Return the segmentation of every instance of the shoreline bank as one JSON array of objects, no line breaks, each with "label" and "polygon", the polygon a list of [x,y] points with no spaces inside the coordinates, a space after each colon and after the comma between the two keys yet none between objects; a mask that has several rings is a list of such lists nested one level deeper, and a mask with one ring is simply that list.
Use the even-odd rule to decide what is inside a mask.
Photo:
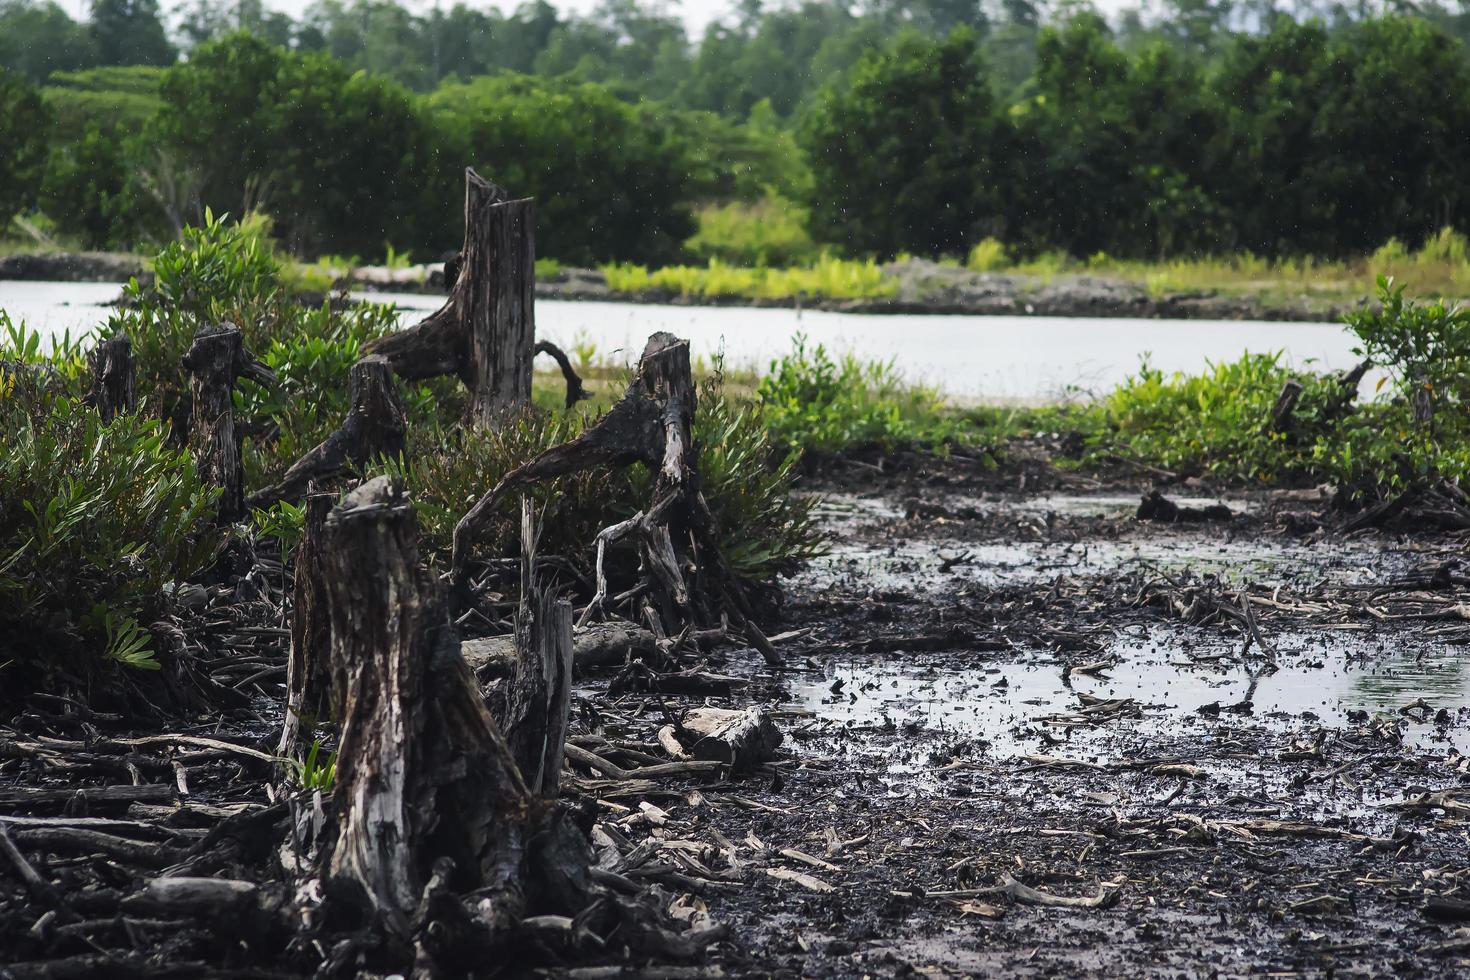
[{"label": "shoreline bank", "polygon": [[[1243,320],[1282,322],[1329,322],[1368,302],[1367,295],[1355,302],[1306,295],[1285,299],[1256,294],[1225,294],[1217,291],[1151,292],[1141,284],[1116,277],[1068,274],[1047,277],[981,272],[920,260],[884,265],[884,277],[894,283],[895,295],[880,298],[840,299],[803,297],[756,298],[734,295],[704,295],[661,289],[621,291],[610,288],[601,270],[566,267],[537,280],[536,295],[541,299],[705,307],[802,309],[870,315],[937,315],[1088,317],[1144,319]],[[116,253],[21,253],[0,259],[0,281],[120,282],[147,272],[141,257]],[[334,284],[360,293],[387,292],[441,295],[445,292],[442,266],[437,264],[395,268],[362,266]]]}]

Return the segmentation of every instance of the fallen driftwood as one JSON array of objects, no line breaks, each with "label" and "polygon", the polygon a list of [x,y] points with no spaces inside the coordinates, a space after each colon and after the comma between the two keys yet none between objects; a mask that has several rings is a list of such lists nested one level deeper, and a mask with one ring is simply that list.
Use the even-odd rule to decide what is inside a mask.
[{"label": "fallen driftwood", "polygon": [[764,708],[753,707],[742,711],[716,708],[696,708],[685,712],[674,731],[692,758],[718,761],[730,767],[732,772],[747,771],[772,758],[782,741],[782,735]]},{"label": "fallen driftwood", "polygon": [[458,603],[468,605],[471,547],[493,518],[496,506],[512,492],[541,481],[602,465],[624,466],[639,461],[655,474],[652,500],[647,510],[602,531],[597,538],[597,591],[583,616],[584,621],[601,612],[608,590],[604,564],[607,545],[631,536],[638,544],[644,580],[644,616],[654,615],[664,630],[717,621],[726,614],[771,664],[781,663],[779,654],[750,619],[751,612],[737,578],[720,551],[718,528],[699,487],[698,463],[692,433],[696,402],[687,342],[662,332],[651,336],[623,398],[603,417],[574,440],[548,450],[509,473],[474,505],[454,529],[451,571]]},{"label": "fallen driftwood", "polygon": [[354,364],[349,375],[350,409],[340,428],[291,466],[276,485],[253,493],[246,502],[249,509],[266,508],[280,501],[295,503],[301,499],[313,481],[326,480],[342,475],[352,466],[361,466],[378,457],[396,457],[403,452],[406,433],[405,413],[397,391],[392,369],[387,359],[380,356],[368,356]]},{"label": "fallen driftwood", "polygon": [[[651,631],[633,624],[619,621],[607,621],[576,628],[572,634],[573,665],[580,671],[592,667],[622,663],[631,655],[651,655],[657,652],[657,642]],[[514,634],[462,641],[460,654],[482,682],[512,676],[516,661],[516,643]]]}]

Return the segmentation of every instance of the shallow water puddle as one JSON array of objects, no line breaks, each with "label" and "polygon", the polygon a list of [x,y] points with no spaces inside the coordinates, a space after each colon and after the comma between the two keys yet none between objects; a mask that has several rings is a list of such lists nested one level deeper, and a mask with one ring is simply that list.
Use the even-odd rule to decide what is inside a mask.
[{"label": "shallow water puddle", "polygon": [[[1067,742],[1061,750],[1070,756],[1082,750],[1107,759],[1129,739],[1179,733],[1207,734],[1246,721],[1286,730],[1319,726],[1347,730],[1380,716],[1402,730],[1405,744],[1429,752],[1470,751],[1470,658],[1459,648],[1438,645],[1394,650],[1326,634],[1279,637],[1278,671],[1251,678],[1263,662],[1255,657],[1243,662],[1227,651],[1195,644],[1179,633],[1155,632],[1142,638],[1120,638],[1098,660],[1116,659],[1118,663],[1099,676],[1076,674],[1064,681],[1061,665],[1048,655],[1034,654],[967,667],[953,667],[953,658],[832,660],[821,673],[789,683],[790,702],[840,726],[910,729],[985,740],[993,758],[1049,751],[1044,735]],[[1116,718],[1093,722],[1106,708],[1090,716],[1082,709],[1097,701],[1132,700]],[[1399,711],[1419,699],[1430,707],[1405,716]],[[1440,708],[1446,712],[1447,726],[1434,723]],[[1191,658],[1225,655],[1226,661]]]}]

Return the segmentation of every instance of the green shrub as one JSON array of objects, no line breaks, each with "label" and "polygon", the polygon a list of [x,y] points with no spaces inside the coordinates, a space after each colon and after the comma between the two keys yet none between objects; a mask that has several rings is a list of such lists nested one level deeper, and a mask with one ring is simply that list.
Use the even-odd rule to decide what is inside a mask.
[{"label": "green shrub", "polygon": [[1365,308],[1348,314],[1344,320],[1361,342],[1360,352],[1387,370],[1403,395],[1410,396],[1416,388],[1424,389],[1447,408],[1463,406],[1470,397],[1470,315],[1470,309],[1442,302],[1425,304],[1405,300],[1405,287],[1381,275],[1377,280],[1380,309]]},{"label": "green shrub", "polygon": [[[287,285],[294,272],[272,243],[270,219],[253,214],[238,222],[208,214],[204,226],[186,229],[183,238],[166,246],[153,261],[154,280],[147,286],[134,281],[125,289],[130,306],[112,315],[104,332],[127,334],[132,341],[138,372],[138,388],[145,412],[179,421],[188,382],[180,363],[201,323],[229,322],[242,328],[246,348],[276,373],[280,382],[270,389],[246,381],[236,389],[236,410],[247,432],[256,434],[243,446],[247,486],[265,486],[339,425],[348,410],[349,372],[367,344],[397,328],[397,313],[389,305],[324,303],[304,307]],[[463,406],[458,384],[450,378],[401,386],[412,425],[433,427]]]},{"label": "green shrub", "polygon": [[936,449],[966,437],[969,431],[963,420],[948,412],[936,390],[907,384],[889,363],[864,363],[849,354],[834,362],[821,344],[809,349],[803,335],[796,336],[792,353],[772,362],[769,373],[759,382],[757,397],[765,424],[777,444],[788,448],[830,454],[852,448],[871,446],[886,448],[914,444]]},{"label": "green shrub", "polygon": [[987,237],[975,245],[969,252],[965,266],[972,271],[984,273],[998,271],[1006,267],[1010,261],[1009,251],[1004,243],[992,237]]},{"label": "green shrub", "polygon": [[708,205],[697,212],[698,232],[685,244],[690,253],[702,261],[719,260],[737,265],[756,266],[790,266],[808,263],[817,256],[818,250],[806,229],[804,210],[779,196],[769,195],[756,203],[732,202],[721,205]]},{"label": "green shrub", "polygon": [[[810,517],[810,500],[789,495],[796,459],[794,454],[779,455],[758,410],[738,405],[722,394],[718,374],[702,383],[694,432],[705,496],[723,534],[722,546],[736,571],[752,581],[766,583],[822,550],[822,540]],[[528,412],[494,430],[445,429],[414,435],[404,461],[386,461],[374,469],[402,475],[416,503],[423,551],[432,561],[447,562],[455,523],[505,474],[550,447],[578,436],[595,418],[574,412]],[[647,505],[651,492],[645,469],[636,466],[615,470],[602,468],[549,481],[528,491],[543,519],[542,550],[563,555],[590,571],[595,535],[606,526],[626,519]],[[478,547],[481,555],[510,558],[519,553],[519,509],[507,503]]]},{"label": "green shrub", "polygon": [[0,372],[0,425],[7,435],[0,447],[0,665],[13,664],[25,674],[56,666],[72,668],[95,666],[98,655],[135,667],[157,667],[148,627],[161,610],[166,583],[185,580],[205,567],[220,541],[207,520],[216,492],[201,485],[188,453],[168,447],[163,423],[138,416],[120,416],[108,425],[79,399],[79,364],[74,346],[41,358],[37,336],[15,327],[0,313],[8,337],[0,342],[0,360],[29,362],[38,370],[52,369],[49,383],[39,383],[31,371]]},{"label": "green shrub", "polygon": [[[1335,380],[1306,372],[1293,372],[1281,365],[1281,354],[1248,354],[1233,363],[1210,363],[1201,375],[1168,374],[1147,364],[1101,401],[1106,431],[1094,444],[1171,470],[1208,473],[1220,477],[1261,483],[1300,478],[1315,471],[1316,441],[1329,435],[1317,421],[1337,389]],[[1293,378],[1305,385],[1295,413],[1296,426],[1288,432],[1275,432],[1269,426],[1271,411],[1284,384]]]}]

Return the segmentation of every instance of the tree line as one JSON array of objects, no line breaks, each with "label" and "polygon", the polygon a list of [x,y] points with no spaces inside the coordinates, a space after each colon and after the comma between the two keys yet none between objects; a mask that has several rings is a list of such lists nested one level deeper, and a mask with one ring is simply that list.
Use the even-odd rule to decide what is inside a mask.
[{"label": "tree line", "polygon": [[459,4],[416,15],[388,0],[320,0],[299,21],[264,9],[258,0],[196,0],[166,29],[155,0],[95,0],[90,20],[73,21],[49,0],[0,0],[0,140],[12,148],[0,162],[0,215],[35,214],[36,223],[92,246],[125,247],[168,238],[204,211],[267,210],[284,242],[300,254],[382,255],[386,247],[436,252],[457,237],[456,187],[467,161],[539,202],[542,252],[568,262],[678,260],[700,203],[789,201],[819,243],[848,255],[961,254],[988,237],[1019,251],[1154,258],[1199,253],[1347,255],[1465,223],[1470,181],[1470,66],[1458,37],[1470,23],[1462,10],[1430,5],[1412,17],[1374,15],[1363,3],[1283,13],[1268,4],[1172,0],[1158,17],[1131,10],[1109,22],[1075,3],[1048,10],[1026,0],[763,4],[744,0],[693,44],[679,22],[633,0],[607,0],[588,17],[566,17],[539,0],[506,14]]}]

